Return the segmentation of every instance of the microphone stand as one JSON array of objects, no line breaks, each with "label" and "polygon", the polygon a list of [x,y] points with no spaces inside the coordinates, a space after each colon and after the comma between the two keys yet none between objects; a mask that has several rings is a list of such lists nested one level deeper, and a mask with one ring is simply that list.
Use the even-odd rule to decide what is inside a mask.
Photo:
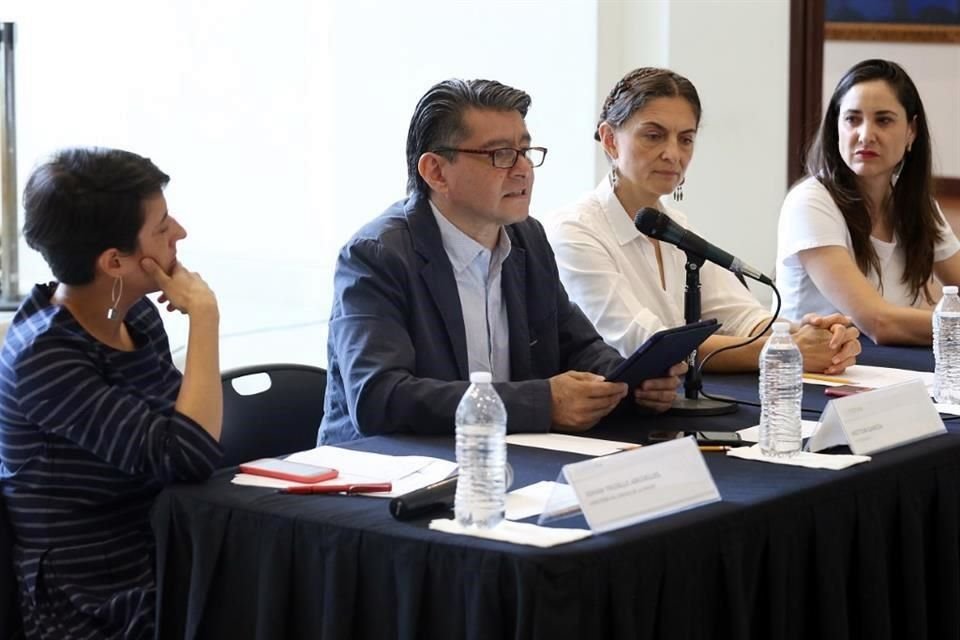
[{"label": "microphone stand", "polygon": [[[684,397],[676,399],[667,413],[672,415],[691,416],[705,416],[722,415],[735,412],[738,408],[737,403],[714,400],[701,396],[702,382],[701,376],[696,364],[697,350],[693,350],[688,359],[688,369],[684,382]],[[700,320],[701,310],[700,271],[706,259],[686,251],[686,276],[684,306],[685,323],[689,324]]]}]

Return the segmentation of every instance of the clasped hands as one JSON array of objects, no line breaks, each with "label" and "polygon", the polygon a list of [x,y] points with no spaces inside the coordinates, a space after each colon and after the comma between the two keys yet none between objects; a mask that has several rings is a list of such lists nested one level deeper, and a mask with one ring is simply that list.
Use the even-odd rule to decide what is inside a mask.
[{"label": "clasped hands", "polygon": [[860,331],[852,325],[852,320],[848,317],[838,313],[822,316],[810,313],[804,316],[799,326],[791,333],[803,356],[804,371],[833,375],[842,373],[846,368],[854,364],[861,351],[859,339]]}]

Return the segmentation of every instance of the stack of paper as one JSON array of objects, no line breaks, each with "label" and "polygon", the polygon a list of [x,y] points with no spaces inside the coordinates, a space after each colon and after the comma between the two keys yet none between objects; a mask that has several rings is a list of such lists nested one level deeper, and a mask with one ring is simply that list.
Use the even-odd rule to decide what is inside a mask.
[{"label": "stack of paper", "polygon": [[[449,476],[456,468],[457,463],[425,456],[393,456],[328,446],[317,448],[292,454],[287,461],[337,469],[339,473],[336,478],[327,482],[339,484],[354,483],[392,482],[393,491],[362,494],[377,497],[392,498],[426,486]],[[289,481],[240,473],[235,476],[232,482],[241,485],[267,487],[280,489],[303,484]]]},{"label": "stack of paper", "polygon": [[854,365],[847,368],[843,373],[836,376],[823,376],[816,374],[804,374],[804,383],[827,386],[850,385],[878,388],[909,381],[919,379],[930,389],[933,383],[933,373],[894,368],[865,365]]}]

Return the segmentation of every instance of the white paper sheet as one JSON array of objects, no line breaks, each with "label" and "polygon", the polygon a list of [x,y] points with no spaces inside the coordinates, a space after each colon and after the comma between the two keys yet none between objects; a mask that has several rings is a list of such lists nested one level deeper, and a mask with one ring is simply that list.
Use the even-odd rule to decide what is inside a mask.
[{"label": "white paper sheet", "polygon": [[506,439],[508,444],[568,452],[592,456],[601,456],[637,448],[641,445],[636,444],[598,439],[557,433],[517,433],[508,435]]},{"label": "white paper sheet", "polygon": [[492,529],[463,528],[454,520],[437,519],[430,522],[430,529],[452,534],[471,536],[545,548],[567,543],[586,538],[592,535],[591,530],[544,527],[532,524],[512,522],[505,520]]},{"label": "white paper sheet", "polygon": [[[449,476],[456,468],[455,462],[423,456],[392,456],[328,446],[324,446],[290,455],[287,459],[294,462],[334,468],[338,470],[338,477],[325,483],[330,484],[382,482],[389,481],[393,484],[392,491],[361,494],[373,497],[392,498],[426,486]],[[277,479],[240,473],[236,475],[232,482],[239,485],[284,488],[304,484]]]},{"label": "white paper sheet", "polygon": [[832,454],[825,454],[806,452],[801,452],[792,457],[766,457],[760,450],[759,445],[754,445],[750,447],[741,447],[733,448],[726,452],[728,456],[749,460],[794,466],[835,470],[843,469],[858,464],[871,461],[871,456]]},{"label": "white paper sheet", "polygon": [[[737,431],[743,441],[755,443],[759,442],[759,425],[754,426]],[[818,421],[801,420],[801,437],[806,438],[810,437],[818,425]]]},{"label": "white paper sheet", "polygon": [[551,481],[541,481],[509,492],[506,497],[506,519],[511,520],[521,520],[542,513],[549,498],[554,488],[558,483]]},{"label": "white paper sheet", "polygon": [[329,446],[322,446],[292,454],[287,459],[292,462],[336,468],[343,474],[347,473],[365,477],[369,480],[390,481],[404,477],[424,467],[436,459],[423,456],[394,456]]},{"label": "white paper sheet", "polygon": [[827,386],[837,386],[845,384],[877,388],[900,383],[915,379],[921,379],[928,389],[933,387],[933,372],[922,372],[903,369],[865,365],[853,365],[837,376],[831,376],[835,381],[820,380],[804,374],[804,383]]},{"label": "white paper sheet", "polygon": [[956,404],[951,404],[939,403],[935,402],[934,405],[937,411],[942,414],[956,415],[960,415],[960,405]]}]

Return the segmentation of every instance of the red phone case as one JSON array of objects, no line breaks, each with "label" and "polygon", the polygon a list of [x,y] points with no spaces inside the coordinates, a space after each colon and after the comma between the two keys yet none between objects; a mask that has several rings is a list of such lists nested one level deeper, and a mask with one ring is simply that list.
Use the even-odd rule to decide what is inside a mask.
[{"label": "red phone case", "polygon": [[[338,473],[336,469],[296,463],[292,463],[276,459],[267,458],[244,463],[239,465],[239,470],[244,473],[263,476],[304,483],[315,483],[337,477]],[[258,463],[268,463],[270,467],[262,466]],[[316,471],[307,471],[308,467]],[[290,467],[284,470],[285,465]]]}]

